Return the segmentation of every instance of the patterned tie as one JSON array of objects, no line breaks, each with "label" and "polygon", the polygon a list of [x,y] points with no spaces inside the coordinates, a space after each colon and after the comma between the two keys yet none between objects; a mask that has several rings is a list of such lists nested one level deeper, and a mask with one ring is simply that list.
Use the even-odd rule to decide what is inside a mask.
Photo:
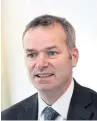
[{"label": "patterned tie", "polygon": [[46,107],[44,111],[44,120],[55,120],[59,114],[52,108],[50,107]]}]

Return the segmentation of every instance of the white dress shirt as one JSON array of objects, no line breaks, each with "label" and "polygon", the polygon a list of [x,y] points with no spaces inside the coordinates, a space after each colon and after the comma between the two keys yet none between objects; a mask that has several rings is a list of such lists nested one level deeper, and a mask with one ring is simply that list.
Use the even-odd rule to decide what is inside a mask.
[{"label": "white dress shirt", "polygon": [[[68,111],[70,103],[71,98],[73,93],[74,87],[74,83],[73,78],[69,87],[65,93],[51,106],[54,110],[60,114],[56,119],[57,120],[66,120],[67,118]],[[42,120],[43,121],[44,120],[44,116],[43,111],[48,105],[42,100],[38,92],[38,101],[39,101],[38,105],[39,103],[38,108],[39,106],[38,115],[38,120]]]}]

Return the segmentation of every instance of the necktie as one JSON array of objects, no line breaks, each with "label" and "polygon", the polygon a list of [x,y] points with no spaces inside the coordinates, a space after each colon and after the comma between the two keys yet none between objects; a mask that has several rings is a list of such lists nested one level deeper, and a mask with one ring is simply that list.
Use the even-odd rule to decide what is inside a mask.
[{"label": "necktie", "polygon": [[44,120],[55,120],[59,114],[52,108],[50,107],[46,107],[44,111]]}]

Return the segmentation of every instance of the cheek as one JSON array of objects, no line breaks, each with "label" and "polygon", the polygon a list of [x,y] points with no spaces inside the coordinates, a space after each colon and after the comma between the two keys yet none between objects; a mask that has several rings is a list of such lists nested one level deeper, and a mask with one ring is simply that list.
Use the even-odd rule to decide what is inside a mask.
[{"label": "cheek", "polygon": [[26,64],[29,71],[29,72],[33,72],[32,71],[34,67],[34,63],[31,61],[27,61]]},{"label": "cheek", "polygon": [[64,59],[66,58],[62,58],[58,59],[54,62],[53,63],[55,68],[58,73],[63,73],[69,70],[70,68],[71,70],[72,64],[72,63],[70,59],[68,58]]}]

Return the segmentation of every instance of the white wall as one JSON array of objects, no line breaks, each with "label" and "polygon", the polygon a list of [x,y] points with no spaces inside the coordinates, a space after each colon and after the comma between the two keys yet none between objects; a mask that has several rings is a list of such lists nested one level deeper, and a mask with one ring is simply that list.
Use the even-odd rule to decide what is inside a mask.
[{"label": "white wall", "polygon": [[74,76],[79,83],[86,86],[91,88],[97,91],[97,39],[97,0],[39,0],[11,0],[5,1],[7,0],[2,0],[3,24],[4,32],[6,36],[4,41],[5,41],[6,50],[7,62],[7,68],[9,76],[9,83],[11,92],[10,96],[11,100],[11,104],[13,104],[23,99],[36,92],[35,88],[31,85],[30,81],[28,78],[26,69],[24,61],[24,55],[22,45],[22,41],[21,39],[22,33],[26,24],[34,17],[38,15],[47,14],[58,15],[67,18],[67,19],[74,27],[76,31],[76,36],[77,36],[76,40],[80,55],[79,62],[77,66],[74,70]]}]

